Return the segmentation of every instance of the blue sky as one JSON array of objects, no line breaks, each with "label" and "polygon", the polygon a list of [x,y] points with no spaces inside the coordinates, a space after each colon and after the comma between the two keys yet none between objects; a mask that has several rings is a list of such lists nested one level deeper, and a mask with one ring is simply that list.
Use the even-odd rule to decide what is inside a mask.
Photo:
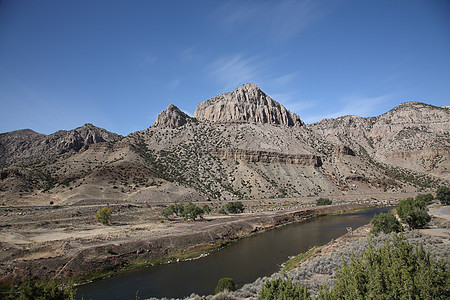
[{"label": "blue sky", "polygon": [[249,82],[255,83],[267,94],[297,114],[308,124],[324,118],[351,114],[365,117],[379,115],[405,101],[420,101],[438,106],[450,105],[450,2],[446,0],[400,0],[230,1],[76,0],[0,0],[0,95],[1,113],[0,132],[29,128],[47,135],[61,129],[70,130],[88,122],[123,135],[151,126],[159,113],[172,103],[191,115],[200,102]]}]

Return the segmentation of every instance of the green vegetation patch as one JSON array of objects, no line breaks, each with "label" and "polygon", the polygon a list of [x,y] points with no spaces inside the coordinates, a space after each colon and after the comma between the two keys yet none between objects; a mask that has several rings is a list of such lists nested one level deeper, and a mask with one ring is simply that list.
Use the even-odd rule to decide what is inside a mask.
[{"label": "green vegetation patch", "polygon": [[376,249],[371,243],[359,258],[354,256],[348,264],[343,264],[341,268],[336,274],[336,279],[332,288],[324,287],[319,292],[318,299],[448,299],[450,295],[449,281],[450,275],[447,262],[434,259],[429,253],[424,251],[423,246],[415,247],[408,243],[404,236],[396,236],[392,242],[387,241],[380,249]]},{"label": "green vegetation patch", "polygon": [[289,271],[297,266],[304,260],[308,257],[315,253],[315,252],[322,247],[319,246],[317,246],[310,249],[310,250],[304,253],[301,253],[296,256],[292,258],[284,264],[283,271],[285,272]]}]

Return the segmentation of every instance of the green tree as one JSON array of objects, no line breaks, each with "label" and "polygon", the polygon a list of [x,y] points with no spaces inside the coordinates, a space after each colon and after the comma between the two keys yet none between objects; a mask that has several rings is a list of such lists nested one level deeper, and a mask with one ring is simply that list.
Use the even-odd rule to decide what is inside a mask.
[{"label": "green tree", "polygon": [[232,214],[236,214],[244,212],[245,207],[241,201],[238,201],[234,202],[230,202],[226,204],[226,210],[227,212]]},{"label": "green tree", "polygon": [[427,224],[431,219],[431,218],[427,212],[426,207],[426,203],[420,200],[418,201],[412,198],[407,198],[406,200],[402,200],[397,207],[397,213],[401,220],[407,223],[410,229],[414,229],[421,228]]},{"label": "green tree", "polygon": [[450,187],[442,186],[440,187],[439,187],[436,193],[436,199],[440,201],[441,203],[445,205],[449,205],[450,203]]},{"label": "green tree", "polygon": [[394,215],[390,213],[381,213],[377,215],[376,215],[372,218],[371,223],[373,226],[372,233],[376,234],[380,232],[389,233],[394,232],[398,232],[402,231],[402,227],[400,223]]},{"label": "green tree", "polygon": [[195,221],[196,218],[200,216],[201,218],[204,213],[203,209],[192,203],[189,203],[185,208],[184,206],[183,217],[186,219],[184,220],[191,219]]},{"label": "green tree", "polygon": [[308,292],[307,288],[299,284],[293,285],[290,280],[284,280],[280,278],[275,279],[266,281],[264,287],[259,293],[257,299],[260,300],[288,299],[297,300],[297,299],[302,300],[311,299],[310,293]]},{"label": "green tree", "polygon": [[168,218],[174,214],[173,208],[172,205],[170,205],[161,212],[162,216],[163,216],[168,219]]},{"label": "green tree", "polygon": [[109,222],[110,217],[112,212],[111,213],[111,208],[107,207],[104,207],[102,208],[96,212],[95,219],[99,221],[100,223],[104,224],[108,224]]},{"label": "green tree", "polygon": [[235,283],[232,278],[222,278],[220,279],[219,279],[218,283],[215,289],[215,294],[217,294],[226,290],[229,291],[234,291],[237,289],[237,285]]},{"label": "green tree", "polygon": [[428,193],[429,194],[421,194],[417,195],[415,199],[417,200],[415,201],[422,201],[426,203],[427,203],[427,205],[431,203],[434,199],[433,195]]},{"label": "green tree", "polygon": [[331,200],[327,198],[322,198],[322,197],[316,200],[316,205],[318,206],[327,205],[331,205],[332,203],[332,201]]},{"label": "green tree", "polygon": [[176,216],[182,216],[184,215],[184,211],[185,207],[182,203],[178,203],[170,205],[171,208],[173,212]]},{"label": "green tree", "polygon": [[18,299],[15,295],[12,299],[27,300],[75,300],[76,290],[72,287],[72,283],[67,284],[66,288],[61,287],[56,283],[54,279],[46,281],[32,281],[28,279],[24,279],[18,287],[19,294]]},{"label": "green tree", "polygon": [[202,211],[203,210],[205,214],[207,214],[211,213],[212,209],[206,204],[205,203],[202,207]]},{"label": "green tree", "polygon": [[387,241],[381,248],[376,249],[371,243],[359,258],[354,256],[348,264],[344,263],[336,273],[336,278],[332,288],[322,288],[319,292],[318,299],[449,299],[450,293],[448,262],[438,261],[431,257],[429,253],[425,252],[422,245],[415,248],[402,236],[396,236],[392,242]]}]

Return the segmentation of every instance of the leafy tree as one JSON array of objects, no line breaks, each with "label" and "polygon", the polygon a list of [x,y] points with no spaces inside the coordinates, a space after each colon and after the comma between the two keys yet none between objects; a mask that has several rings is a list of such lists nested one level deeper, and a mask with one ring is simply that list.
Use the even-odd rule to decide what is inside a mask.
[{"label": "leafy tree", "polygon": [[194,222],[196,218],[200,216],[201,218],[204,213],[203,209],[192,203],[189,203],[185,208],[184,206],[183,216],[185,220],[190,219],[194,220]]},{"label": "leafy tree", "polygon": [[203,210],[205,214],[209,214],[212,210],[207,204],[204,204],[202,207]]},{"label": "leafy tree", "polygon": [[427,205],[431,203],[434,199],[433,195],[431,194],[420,194],[416,196],[415,200],[417,201],[421,201],[427,203]]},{"label": "leafy tree", "polygon": [[218,211],[219,214],[227,214],[227,213],[224,208],[220,208]]},{"label": "leafy tree", "polygon": [[75,300],[76,290],[73,288],[71,283],[64,289],[57,284],[53,279],[46,281],[32,281],[28,279],[24,279],[18,287],[19,296],[15,295],[12,299],[27,300],[67,300]]},{"label": "leafy tree", "polygon": [[235,283],[232,278],[222,278],[220,279],[219,279],[218,283],[215,289],[215,294],[217,294],[226,290],[229,291],[234,291],[237,289],[237,285]]},{"label": "leafy tree", "polygon": [[111,208],[107,207],[104,207],[102,208],[96,212],[95,219],[99,221],[100,223],[104,224],[108,224],[109,222],[110,217],[112,212],[111,213]]},{"label": "leafy tree", "polygon": [[371,223],[373,226],[372,233],[376,234],[380,232],[389,233],[394,232],[398,232],[402,231],[402,227],[400,223],[394,215],[390,213],[381,213],[377,215],[376,215],[372,218]]},{"label": "leafy tree", "polygon": [[449,205],[450,203],[450,187],[440,186],[442,187],[439,187],[436,193],[436,199],[440,201],[442,203],[440,204]]},{"label": "leafy tree", "polygon": [[162,216],[163,216],[168,219],[170,216],[174,214],[174,213],[172,205],[169,206],[161,212]]},{"label": "leafy tree", "polygon": [[235,202],[231,202],[227,203],[226,208],[227,213],[236,214],[244,212],[244,208],[245,209],[243,204],[241,201],[237,201]]},{"label": "leafy tree", "polygon": [[392,242],[387,241],[380,249],[376,249],[372,244],[362,253],[361,257],[352,257],[349,264],[343,264],[336,274],[334,285],[331,289],[324,287],[319,292],[318,299],[450,299],[450,287],[448,283],[450,279],[450,273],[448,269],[448,263],[444,261],[438,261],[431,257],[429,253],[425,252],[422,245],[415,248],[402,236],[396,236]]},{"label": "leafy tree", "polygon": [[322,198],[322,197],[316,200],[316,205],[318,206],[327,205],[331,205],[332,203],[332,201],[331,200],[327,198]]},{"label": "leafy tree", "polygon": [[431,219],[429,215],[426,210],[426,203],[420,200],[418,201],[412,198],[407,198],[406,200],[402,200],[397,207],[397,213],[399,217],[400,217],[402,221],[407,223],[410,229],[414,229],[421,228],[427,224]]},{"label": "leafy tree", "polygon": [[183,216],[184,214],[184,210],[185,208],[183,204],[181,203],[178,203],[170,205],[171,208],[173,212],[176,216]]},{"label": "leafy tree", "polygon": [[265,282],[263,289],[259,292],[257,300],[287,299],[297,299],[301,300],[305,299],[311,299],[310,293],[308,292],[307,288],[299,284],[293,285],[290,280],[285,280],[278,278],[274,280],[269,280]]}]

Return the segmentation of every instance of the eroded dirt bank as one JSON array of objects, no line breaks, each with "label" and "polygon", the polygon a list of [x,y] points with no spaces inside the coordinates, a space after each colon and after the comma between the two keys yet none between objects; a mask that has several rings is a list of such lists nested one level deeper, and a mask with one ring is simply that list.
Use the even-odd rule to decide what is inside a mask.
[{"label": "eroded dirt bank", "polygon": [[211,215],[205,217],[205,220],[193,222],[175,221],[161,223],[158,219],[150,219],[146,222],[140,222],[132,224],[115,224],[111,226],[96,227],[90,226],[81,227],[65,226],[44,229],[24,223],[13,230],[5,226],[0,233],[2,250],[0,266],[1,283],[10,283],[18,280],[24,276],[29,276],[41,278],[80,277],[87,277],[93,274],[105,272],[109,270],[119,270],[125,267],[155,263],[172,259],[186,258],[210,251],[230,241],[238,239],[266,229],[288,223],[300,221],[316,215],[347,211],[367,207],[367,204],[356,204],[350,204],[283,210],[282,211],[253,213],[230,216]]}]

